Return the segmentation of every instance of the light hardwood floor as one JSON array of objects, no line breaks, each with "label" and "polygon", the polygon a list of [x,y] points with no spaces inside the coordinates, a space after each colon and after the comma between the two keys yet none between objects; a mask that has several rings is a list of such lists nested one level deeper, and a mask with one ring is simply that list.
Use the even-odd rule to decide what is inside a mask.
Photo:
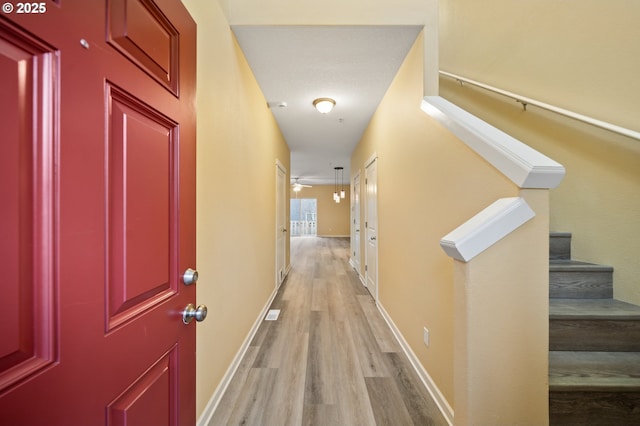
[{"label": "light hardwood floor", "polygon": [[294,237],[291,241],[291,271],[270,308],[282,310],[277,321],[263,321],[244,358],[222,399],[209,425],[414,425],[447,425],[376,307],[373,300],[348,263],[349,239],[343,238]]}]

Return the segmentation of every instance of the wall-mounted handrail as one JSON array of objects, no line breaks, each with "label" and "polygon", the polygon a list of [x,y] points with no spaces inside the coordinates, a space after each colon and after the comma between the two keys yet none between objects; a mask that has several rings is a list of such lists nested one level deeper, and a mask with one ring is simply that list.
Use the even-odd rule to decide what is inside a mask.
[{"label": "wall-mounted handrail", "polygon": [[640,140],[640,132],[635,131],[600,120],[571,111],[523,96],[476,81],[448,72],[440,70],[440,74],[454,79],[460,82],[469,84],[510,98],[522,104],[526,108],[527,105],[532,105],[573,119],[604,129],[633,139]]}]

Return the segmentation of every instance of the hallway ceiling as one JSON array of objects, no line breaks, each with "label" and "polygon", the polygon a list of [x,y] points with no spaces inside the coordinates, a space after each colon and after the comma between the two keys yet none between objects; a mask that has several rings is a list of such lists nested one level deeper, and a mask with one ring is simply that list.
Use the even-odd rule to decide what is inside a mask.
[{"label": "hallway ceiling", "polygon": [[[359,141],[372,116],[422,27],[414,25],[404,26],[253,26],[236,25],[232,28],[260,87],[291,151],[290,177],[304,184],[334,184],[334,166],[344,167],[344,183],[348,185],[350,173],[349,169],[351,153]],[[312,105],[313,99],[328,96],[336,101],[336,107],[329,114],[319,114]],[[286,107],[278,106],[286,102]]]}]

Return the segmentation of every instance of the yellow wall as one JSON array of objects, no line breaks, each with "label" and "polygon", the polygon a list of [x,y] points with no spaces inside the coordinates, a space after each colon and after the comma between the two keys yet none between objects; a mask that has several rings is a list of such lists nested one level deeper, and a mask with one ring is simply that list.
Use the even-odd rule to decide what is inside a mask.
[{"label": "yellow wall", "polygon": [[[518,195],[518,188],[446,130],[420,110],[423,79],[423,39],[421,35],[409,53],[353,154],[351,162],[351,172],[353,176],[359,171],[364,177],[364,162],[376,152],[378,156],[378,181],[379,301],[397,326],[449,404],[453,406],[454,382],[454,337],[453,262],[439,246],[440,239],[452,230],[499,198]],[[425,325],[430,331],[430,347],[426,347],[422,340]],[[361,224],[365,222],[362,208]]]},{"label": "yellow wall", "polygon": [[272,115],[216,1],[183,0],[198,25],[197,160],[197,266],[200,276],[197,286],[198,303],[207,304],[211,317],[197,326],[197,414],[201,414],[258,316],[275,288],[275,216],[276,158],[289,170],[289,151]]},{"label": "yellow wall", "polygon": [[[337,236],[348,237],[350,234],[350,193],[347,182],[345,189],[346,198],[341,200],[340,204],[333,201],[334,185],[315,185],[310,188],[303,188],[297,195],[298,198],[313,198],[317,199],[317,236]],[[290,198],[296,198],[296,193],[291,191]]]},{"label": "yellow wall", "polygon": [[[636,22],[640,12],[640,2],[617,0],[607,2],[578,0],[514,2],[510,0],[492,0],[490,5],[472,0],[441,1],[440,50],[441,69],[638,131],[640,127],[637,96],[640,92],[640,57],[637,53],[640,42],[640,27]],[[637,255],[640,250],[640,142],[530,107],[526,112],[512,100],[442,78],[439,94],[564,165],[568,173],[561,185],[551,193],[551,231],[573,232],[573,258],[614,266],[614,297],[640,305],[640,286]]]},{"label": "yellow wall", "polygon": [[549,191],[545,189],[521,189],[519,195],[535,213],[535,217],[468,262],[454,261],[455,363],[454,376],[455,398],[455,426],[496,425],[548,425],[548,364],[549,336],[548,267]]},{"label": "yellow wall", "polygon": [[472,0],[441,0],[440,5],[440,68],[537,99],[640,131],[637,96],[640,91],[640,58],[637,51],[640,41],[640,28],[637,23],[640,12],[640,2],[625,0],[613,0],[605,2],[597,0],[542,0],[530,1],[492,0],[480,2]]}]

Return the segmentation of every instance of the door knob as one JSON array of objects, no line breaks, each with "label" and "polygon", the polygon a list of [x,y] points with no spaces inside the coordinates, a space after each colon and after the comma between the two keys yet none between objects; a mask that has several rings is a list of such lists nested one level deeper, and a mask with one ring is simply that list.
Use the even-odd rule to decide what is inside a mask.
[{"label": "door knob", "polygon": [[189,285],[194,284],[197,282],[198,278],[198,273],[195,269],[188,268],[184,273],[182,278],[185,285]]},{"label": "door knob", "polygon": [[199,305],[196,309],[193,304],[188,304],[183,313],[183,324],[189,324],[194,318],[198,322],[204,321],[207,315],[207,309],[206,305]]}]

